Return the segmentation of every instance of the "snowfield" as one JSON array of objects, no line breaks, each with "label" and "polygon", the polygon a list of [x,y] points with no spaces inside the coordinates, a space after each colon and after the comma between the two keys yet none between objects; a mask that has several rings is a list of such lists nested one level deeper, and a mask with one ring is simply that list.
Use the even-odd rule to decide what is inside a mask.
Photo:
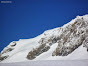
[{"label": "snowfield", "polygon": [[19,41],[15,41],[11,42],[8,46],[3,49],[0,55],[0,66],[29,66],[27,65],[32,66],[46,66],[44,65],[49,66],[49,65],[52,66],[75,66],[73,65],[78,66],[88,66],[88,50],[87,52],[88,48],[88,15],[83,15],[85,16],[78,16],[70,22],[66,24],[61,27],[59,27],[49,30],[46,31],[42,34],[34,38],[26,39],[20,39]]},{"label": "snowfield", "polygon": [[36,61],[24,62],[10,63],[0,63],[0,66],[88,66],[88,60],[51,60],[53,61],[49,60],[44,60],[42,61]]}]

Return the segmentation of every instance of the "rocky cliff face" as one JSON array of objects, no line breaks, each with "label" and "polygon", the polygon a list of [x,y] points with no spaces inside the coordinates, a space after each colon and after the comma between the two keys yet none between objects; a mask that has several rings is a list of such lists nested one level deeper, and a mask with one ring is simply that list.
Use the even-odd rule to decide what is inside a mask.
[{"label": "rocky cliff face", "polygon": [[[56,42],[58,42],[58,46],[55,51],[54,51],[52,55],[54,56],[54,55],[58,56],[56,55],[65,56],[66,56],[72,52],[81,45],[85,43],[82,43],[86,41],[84,41],[88,36],[88,32],[87,34],[88,27],[87,29],[88,23],[86,22],[85,22],[83,18],[79,18],[81,19],[77,19],[73,24],[69,24],[69,25],[65,27],[66,29],[61,28],[63,29],[62,38],[61,39]],[[70,26],[70,27],[69,28],[69,26]]]},{"label": "rocky cliff face", "polygon": [[44,32],[44,37],[39,40],[40,45],[41,44],[44,44],[50,46],[55,43],[58,43],[58,45],[54,52],[53,51],[52,56],[66,56],[71,53],[81,45],[82,45],[83,43],[84,47],[88,48],[88,44],[87,46],[88,42],[87,44],[88,40],[87,37],[88,39],[88,21],[84,21],[86,20],[85,17],[77,17],[77,19],[74,19],[76,20],[72,23],[69,23],[68,25],[58,28],[57,28],[53,30]]},{"label": "rocky cliff face", "polygon": [[[30,50],[30,48],[26,56],[27,59],[32,60],[34,59],[41,54],[48,51],[53,44],[58,43],[58,44],[57,48],[53,51],[52,56],[66,56],[70,54],[81,45],[82,45],[86,48],[88,49],[88,15],[84,15],[86,16],[79,16],[77,17],[73,20],[67,24],[63,25],[65,26],[60,27],[50,30],[45,31],[42,35],[42,37],[38,38],[39,39],[35,42],[34,40],[34,42],[39,45],[35,47],[30,47],[32,48],[34,48]],[[0,59],[1,61],[9,57],[9,55],[10,57],[9,52],[13,52],[15,48],[16,44],[18,44],[17,42],[13,42],[11,43],[5,48],[4,49],[1,53],[0,55]],[[25,46],[24,44],[24,48],[26,48]],[[29,43],[30,45],[30,42]],[[28,51],[28,48],[27,49]]]}]

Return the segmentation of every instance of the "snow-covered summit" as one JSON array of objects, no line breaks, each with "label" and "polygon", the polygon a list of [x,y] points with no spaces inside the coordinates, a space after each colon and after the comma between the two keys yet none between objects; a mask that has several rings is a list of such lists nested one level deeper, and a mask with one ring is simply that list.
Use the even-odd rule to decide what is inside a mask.
[{"label": "snow-covered summit", "polygon": [[61,27],[59,27],[49,30],[46,31],[42,34],[34,38],[28,39],[20,39],[19,41],[15,41],[11,42],[8,46],[4,48],[0,55],[0,59],[3,63],[6,62],[14,62],[29,61],[44,60],[75,60],[84,59],[88,59],[88,51],[87,53],[88,45],[88,38],[87,40],[88,36],[88,15],[83,15],[85,16],[78,16],[70,22],[66,24]]}]

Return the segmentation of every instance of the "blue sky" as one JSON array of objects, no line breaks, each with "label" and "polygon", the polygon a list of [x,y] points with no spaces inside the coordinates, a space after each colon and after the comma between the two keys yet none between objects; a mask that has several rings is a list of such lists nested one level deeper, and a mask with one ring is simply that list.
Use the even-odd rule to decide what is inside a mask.
[{"label": "blue sky", "polygon": [[12,41],[16,41],[20,39],[25,39],[32,38],[42,33],[46,30],[51,29],[57,27],[59,27],[67,23],[73,19],[78,15],[83,15],[88,14],[88,0],[63,0],[65,1],[61,0],[10,0],[13,2],[11,3],[0,3],[0,51]]}]

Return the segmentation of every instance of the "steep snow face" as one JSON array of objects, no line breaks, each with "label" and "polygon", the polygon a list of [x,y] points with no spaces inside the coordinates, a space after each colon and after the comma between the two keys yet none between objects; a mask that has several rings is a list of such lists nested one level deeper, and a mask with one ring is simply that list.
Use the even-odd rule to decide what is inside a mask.
[{"label": "steep snow face", "polygon": [[18,62],[25,61],[46,60],[67,60],[82,59],[88,59],[88,55],[87,57],[88,53],[87,51],[88,47],[88,38],[87,40],[88,36],[88,15],[83,15],[85,16],[77,16],[75,19],[61,27],[59,27],[49,30],[46,31],[42,34],[34,38],[28,39],[20,39],[19,41],[15,41],[11,42],[8,46],[4,48],[0,55],[0,60],[3,62]]},{"label": "steep snow face", "polygon": [[[6,62],[14,62],[15,61],[15,62],[19,62],[19,61],[26,61],[27,59],[26,57],[27,57],[27,55],[29,51],[36,47],[39,46],[39,43],[38,43],[39,39],[43,36],[43,34],[34,38],[31,38],[31,39],[22,39],[22,40],[20,39],[19,41],[15,41],[16,45],[14,47],[11,47],[11,45],[15,44],[12,41],[8,46],[3,49],[3,51],[1,52],[1,60],[7,61]],[[11,51],[7,51],[7,49],[9,49],[9,48],[14,48],[14,50]],[[3,58],[3,57],[6,57],[6,58]],[[8,58],[7,57],[8,57]],[[7,58],[7,59],[6,58]]]},{"label": "steep snow face", "polygon": [[88,54],[87,50],[86,52],[87,48],[83,47],[83,45],[80,46],[76,49],[70,54],[66,56],[52,56],[53,51],[55,50],[58,45],[57,43],[53,45],[52,45],[50,49],[48,49],[50,50],[46,52],[41,54],[41,55],[34,59],[35,61],[38,60],[82,60],[86,59],[84,60],[88,59]]}]

